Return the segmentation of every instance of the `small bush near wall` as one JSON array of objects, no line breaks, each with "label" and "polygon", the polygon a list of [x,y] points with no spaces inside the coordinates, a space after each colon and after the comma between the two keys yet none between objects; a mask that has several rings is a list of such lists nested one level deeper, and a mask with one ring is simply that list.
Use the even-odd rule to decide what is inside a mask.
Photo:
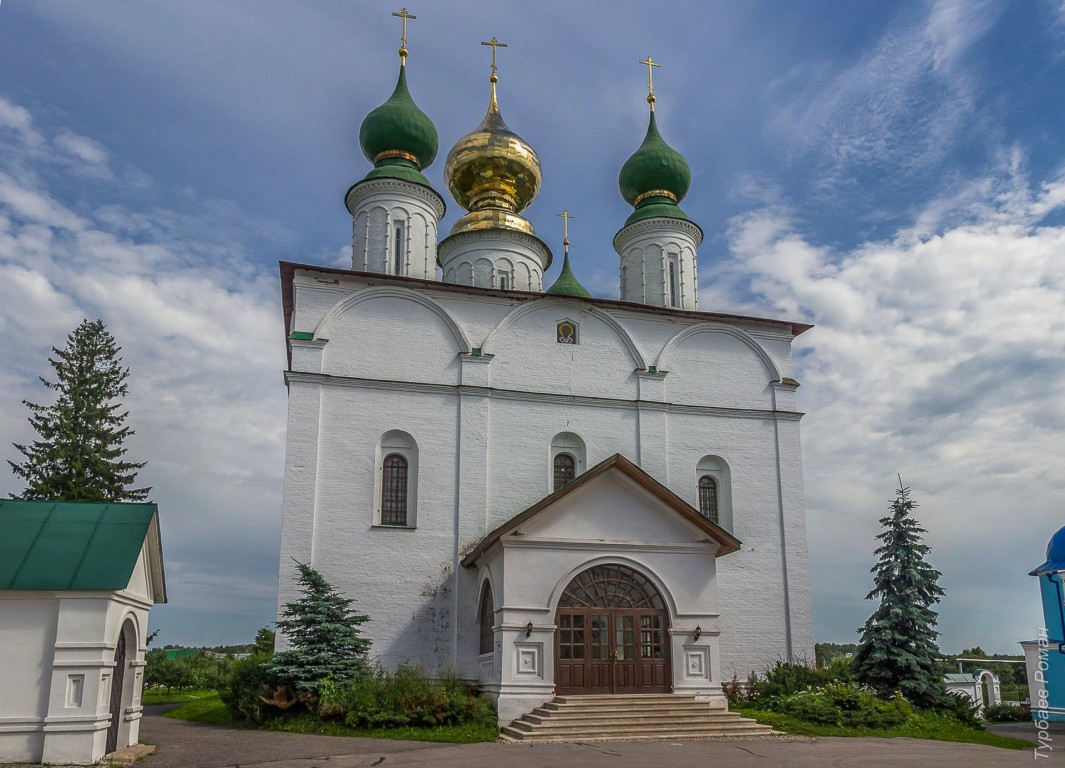
[{"label": "small bush near wall", "polygon": [[495,714],[487,700],[473,694],[464,681],[452,675],[431,679],[418,667],[401,666],[394,671],[377,668],[370,674],[346,683],[329,682],[322,686],[318,703],[318,715],[323,719],[337,719],[354,728],[396,727],[405,726],[430,727],[444,725],[457,725],[472,722],[495,723]]},{"label": "small bush near wall", "polygon": [[1020,706],[1014,705],[1002,704],[989,706],[984,709],[984,718],[990,722],[1021,722],[1031,720],[1031,708],[1027,706]]},{"label": "small bush near wall", "polygon": [[256,654],[248,658],[237,660],[233,663],[228,679],[219,687],[220,698],[235,720],[258,724],[269,718],[277,715],[281,710],[269,703],[279,684],[276,675],[267,668],[271,657],[267,654]]},{"label": "small bush near wall", "polygon": [[495,713],[487,700],[474,694],[463,680],[453,675],[430,679],[419,667],[402,666],[393,671],[376,667],[356,679],[342,682],[327,680],[320,682],[318,695],[294,691],[274,674],[268,657],[254,656],[234,663],[229,679],[221,689],[220,696],[234,719],[258,725],[278,719],[308,716],[325,721],[337,721],[355,729],[407,727],[427,728],[477,723],[495,726]]}]

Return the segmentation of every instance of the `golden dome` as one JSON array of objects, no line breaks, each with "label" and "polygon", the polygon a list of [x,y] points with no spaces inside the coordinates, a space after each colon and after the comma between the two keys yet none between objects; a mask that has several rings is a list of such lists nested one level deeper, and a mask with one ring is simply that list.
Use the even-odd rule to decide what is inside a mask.
[{"label": "golden dome", "polygon": [[451,234],[480,229],[509,229],[533,234],[532,225],[518,213],[529,205],[538,193],[541,182],[540,162],[536,151],[508,127],[501,116],[496,97],[496,77],[493,73],[490,103],[485,118],[475,130],[460,139],[449,152],[445,166],[445,176],[450,194],[468,213],[459,219],[451,230]]}]

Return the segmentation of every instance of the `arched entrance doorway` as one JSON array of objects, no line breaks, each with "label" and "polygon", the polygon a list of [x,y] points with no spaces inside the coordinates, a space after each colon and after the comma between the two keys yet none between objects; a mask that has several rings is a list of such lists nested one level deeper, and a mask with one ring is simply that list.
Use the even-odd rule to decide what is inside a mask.
[{"label": "arched entrance doorway", "polygon": [[[128,739],[128,725],[124,720],[125,710],[129,703],[126,694],[126,673],[128,665],[128,653],[135,650],[135,633],[131,621],[127,620],[123,625],[116,645],[112,675],[109,710],[110,718],[106,741],[105,754],[110,754],[119,748],[120,737],[125,734]],[[128,744],[120,744],[124,747]]]},{"label": "arched entrance doorway", "polygon": [[628,693],[669,693],[672,687],[668,634],[668,613],[664,601],[655,586],[643,575],[634,569],[621,564],[603,564],[594,566],[578,574],[567,586],[559,602],[556,614],[556,693],[560,695]]}]

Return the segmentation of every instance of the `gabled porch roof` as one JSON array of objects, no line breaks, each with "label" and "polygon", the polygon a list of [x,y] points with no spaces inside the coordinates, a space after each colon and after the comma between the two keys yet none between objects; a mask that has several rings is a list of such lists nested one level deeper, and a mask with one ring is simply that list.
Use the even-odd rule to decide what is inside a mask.
[{"label": "gabled porch roof", "polygon": [[483,554],[504,536],[520,528],[531,519],[548,509],[569,494],[608,472],[619,472],[634,482],[661,502],[667,508],[687,522],[706,534],[708,538],[718,544],[716,557],[740,550],[741,542],[725,529],[705,517],[676,494],[638,466],[620,454],[615,454],[591,468],[563,487],[550,494],[487,534],[462,561],[463,567],[472,567]]}]

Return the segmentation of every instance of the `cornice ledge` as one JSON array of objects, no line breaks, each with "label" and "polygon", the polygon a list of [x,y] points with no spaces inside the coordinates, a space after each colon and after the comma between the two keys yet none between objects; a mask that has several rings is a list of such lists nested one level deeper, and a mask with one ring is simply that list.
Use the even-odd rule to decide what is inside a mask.
[{"label": "cornice ledge", "polygon": [[392,191],[399,191],[419,199],[434,209],[438,222],[444,215],[446,208],[442,197],[434,190],[419,184],[398,179],[380,178],[365,180],[353,185],[347,193],[345,202],[349,211],[365,198],[374,193]]},{"label": "cornice ledge", "polygon": [[703,233],[700,227],[689,220],[665,217],[659,217],[637,221],[624,227],[614,236],[613,243],[615,250],[619,248],[618,244],[620,240],[634,237],[647,232],[653,232],[665,230],[679,232],[687,235],[692,238],[697,246],[701,244],[703,237]]}]

